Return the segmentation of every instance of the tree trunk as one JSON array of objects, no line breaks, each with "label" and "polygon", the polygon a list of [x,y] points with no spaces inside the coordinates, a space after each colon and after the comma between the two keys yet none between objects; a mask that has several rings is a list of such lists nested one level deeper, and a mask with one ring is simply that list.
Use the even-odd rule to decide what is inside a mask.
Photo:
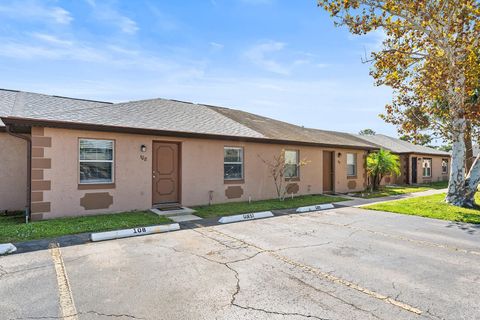
[{"label": "tree trunk", "polygon": [[472,132],[472,129],[471,122],[467,120],[466,125],[465,136],[464,140],[465,140],[466,159],[465,160],[466,168],[466,172],[470,172],[469,171],[472,167],[474,159],[473,156]]},{"label": "tree trunk", "polygon": [[452,145],[452,152],[451,167],[449,179],[448,190],[446,198],[446,202],[456,206],[464,206],[466,203],[465,174],[465,142],[464,138],[466,121],[463,117],[458,117],[453,120]]},{"label": "tree trunk", "polygon": [[465,181],[466,189],[465,199],[464,206],[472,208],[475,206],[475,195],[478,190],[478,188],[480,181],[480,153],[476,158]]}]

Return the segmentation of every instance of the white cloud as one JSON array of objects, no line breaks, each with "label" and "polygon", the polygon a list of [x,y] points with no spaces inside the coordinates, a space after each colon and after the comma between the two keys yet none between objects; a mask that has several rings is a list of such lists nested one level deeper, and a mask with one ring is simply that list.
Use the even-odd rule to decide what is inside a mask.
[{"label": "white cloud", "polygon": [[224,45],[216,42],[211,42],[209,43],[212,49],[216,50],[220,50],[224,48]]},{"label": "white cloud", "polygon": [[276,61],[268,56],[269,54],[281,51],[285,48],[285,43],[272,41],[261,43],[252,47],[246,51],[245,56],[253,63],[271,72],[278,73],[278,74],[287,75],[290,73],[289,68]]},{"label": "white cloud", "polygon": [[103,53],[90,47],[65,43],[65,44],[58,43],[58,45],[54,46],[44,43],[33,44],[10,41],[10,42],[3,40],[3,44],[0,47],[0,55],[6,57],[17,59],[36,60],[44,59],[55,60],[71,60],[93,62],[108,62],[107,56]]},{"label": "white cloud", "polygon": [[62,45],[66,46],[74,44],[73,43],[73,42],[69,40],[65,40],[61,39],[54,35],[42,33],[40,33],[34,32],[36,33],[32,33],[32,36],[42,41],[56,45]]},{"label": "white cloud", "polygon": [[290,75],[296,69],[309,67],[324,68],[328,66],[327,64],[316,62],[317,56],[308,52],[289,50],[288,51],[286,43],[275,41],[267,41],[255,45],[249,48],[243,55],[252,63],[268,71],[282,75]]},{"label": "white cloud", "polygon": [[111,3],[107,1],[97,2],[94,0],[86,0],[93,10],[95,16],[98,20],[103,21],[115,26],[125,33],[130,34],[134,34],[140,29],[135,21],[116,10]]},{"label": "white cloud", "polygon": [[383,29],[377,29],[365,35],[357,35],[349,34],[348,39],[353,41],[357,41],[361,44],[363,48],[361,53],[362,57],[366,55],[368,59],[371,52],[373,52],[381,50],[383,46],[383,42],[387,37],[387,35]]},{"label": "white cloud", "polygon": [[53,22],[57,24],[62,24],[67,25],[74,19],[70,13],[70,12],[58,6],[47,6],[33,0],[25,1],[15,1],[8,4],[9,5],[4,4],[0,5],[0,15],[4,15],[12,19],[25,19],[40,20],[49,23]]}]

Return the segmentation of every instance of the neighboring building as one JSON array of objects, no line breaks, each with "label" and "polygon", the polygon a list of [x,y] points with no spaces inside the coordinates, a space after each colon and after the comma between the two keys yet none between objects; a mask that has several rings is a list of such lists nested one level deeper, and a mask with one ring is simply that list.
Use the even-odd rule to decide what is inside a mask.
[{"label": "neighboring building", "polygon": [[412,143],[381,134],[365,136],[357,135],[357,137],[390,151],[400,157],[401,169],[401,175],[393,177],[384,177],[383,184],[417,184],[441,181],[447,181],[449,176],[450,164],[450,153],[423,146],[412,144]]},{"label": "neighboring building", "polygon": [[[236,201],[267,199],[276,197],[274,185],[263,160],[270,160],[284,150],[289,165],[288,192],[297,195],[362,191],[366,186],[365,158],[370,151],[377,150],[378,146],[347,133],[309,129],[237,110],[165,99],[156,99],[113,104],[0,89],[0,149],[0,210],[30,208],[32,220],[113,212],[148,209],[158,204],[175,203],[187,206]],[[310,160],[306,166],[298,168],[297,163],[302,159]]]}]

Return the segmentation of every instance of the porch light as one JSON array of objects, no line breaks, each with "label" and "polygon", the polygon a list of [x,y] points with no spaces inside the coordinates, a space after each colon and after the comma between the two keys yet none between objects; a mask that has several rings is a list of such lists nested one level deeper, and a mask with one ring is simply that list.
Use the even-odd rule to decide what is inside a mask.
[{"label": "porch light", "polygon": [[146,152],[147,150],[147,146],[144,144],[142,144],[140,149],[142,153]]},{"label": "porch light", "polygon": [[338,158],[340,158],[342,154],[341,152],[338,152]]}]

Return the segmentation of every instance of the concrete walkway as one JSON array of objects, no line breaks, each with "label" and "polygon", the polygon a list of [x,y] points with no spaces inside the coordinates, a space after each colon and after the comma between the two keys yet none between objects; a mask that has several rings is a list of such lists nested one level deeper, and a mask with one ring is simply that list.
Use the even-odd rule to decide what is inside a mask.
[{"label": "concrete walkway", "polygon": [[410,193],[399,195],[388,196],[384,197],[372,198],[368,199],[349,196],[343,196],[341,197],[352,199],[350,200],[334,204],[339,207],[360,207],[366,205],[396,200],[400,200],[410,198],[434,195],[437,194],[446,193],[448,189],[432,189],[420,192]]}]

